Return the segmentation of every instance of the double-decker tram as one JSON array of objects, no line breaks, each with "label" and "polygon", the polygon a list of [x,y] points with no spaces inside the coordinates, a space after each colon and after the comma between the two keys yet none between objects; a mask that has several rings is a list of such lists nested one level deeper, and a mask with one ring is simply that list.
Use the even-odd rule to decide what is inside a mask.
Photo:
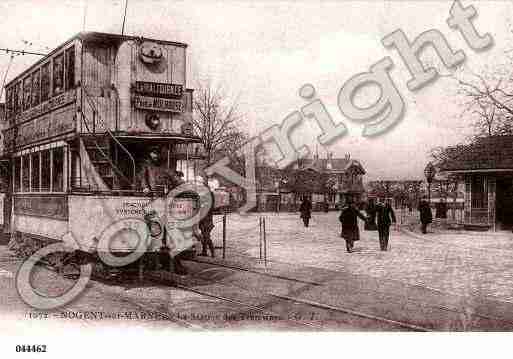
[{"label": "double-decker tram", "polygon": [[[159,182],[157,177],[172,171],[186,182],[196,179],[198,161],[202,159],[201,139],[193,134],[191,122],[193,91],[186,87],[186,44],[176,42],[85,31],[73,37],[6,84],[6,128],[3,132],[3,147],[2,164],[11,170],[3,178],[8,184],[4,199],[4,223],[11,231],[11,248],[21,255],[30,255],[49,243],[60,242],[78,249],[72,253],[73,260],[93,260],[104,251],[121,255],[137,250],[142,233],[148,233],[147,244],[143,248],[147,256],[166,250],[172,258],[195,244],[195,236],[174,236],[168,229],[169,218],[188,218],[198,206],[198,197],[183,193],[171,201],[165,194],[172,189],[167,181]],[[158,180],[148,178],[147,165],[149,148],[157,152],[159,158],[154,165],[163,171],[152,171]],[[63,265],[70,257],[69,252],[66,257],[57,254],[48,258],[56,265]]]}]

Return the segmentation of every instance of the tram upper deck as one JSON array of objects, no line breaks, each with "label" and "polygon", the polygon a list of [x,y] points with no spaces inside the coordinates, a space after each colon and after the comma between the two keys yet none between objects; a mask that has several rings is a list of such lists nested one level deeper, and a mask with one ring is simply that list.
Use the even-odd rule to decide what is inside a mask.
[{"label": "tram upper deck", "polygon": [[175,42],[109,34],[85,32],[76,35],[6,84],[6,115],[7,127],[4,131],[3,158],[9,160],[12,170],[12,189],[15,194],[46,193],[88,193],[133,194],[139,192],[138,174],[145,159],[145,152],[149,146],[159,146],[168,167],[182,171],[186,181],[195,178],[195,162],[203,157],[199,138],[194,135],[191,122],[193,91],[186,88],[186,44]]}]

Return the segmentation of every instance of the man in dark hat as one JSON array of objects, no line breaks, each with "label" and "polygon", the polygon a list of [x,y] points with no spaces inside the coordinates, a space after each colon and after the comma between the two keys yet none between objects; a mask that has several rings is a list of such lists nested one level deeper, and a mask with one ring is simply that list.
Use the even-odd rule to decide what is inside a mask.
[{"label": "man in dark hat", "polygon": [[342,226],[341,233],[341,237],[345,239],[347,252],[351,253],[353,250],[354,242],[359,240],[359,230],[357,222],[358,217],[364,221],[368,220],[354,205],[352,196],[347,195],[344,207],[343,207],[340,215],[339,220]]},{"label": "man in dark hat", "polygon": [[[184,183],[183,179],[179,175],[176,171],[169,169],[165,163],[164,164],[161,158],[161,152],[159,147],[151,147],[148,152],[148,157],[143,165],[140,176],[141,185],[144,193],[153,196],[164,196],[172,189]],[[182,275],[187,273],[187,270],[181,262],[182,253],[178,253],[172,260],[174,264],[174,269],[176,273]],[[164,245],[162,249],[162,262],[166,262],[168,248]]]},{"label": "man in dark hat", "polygon": [[386,201],[382,198],[380,198],[376,207],[377,228],[379,235],[380,249],[385,252],[388,248],[389,234],[390,230],[390,226],[392,223],[396,224],[396,217],[389,200]]}]

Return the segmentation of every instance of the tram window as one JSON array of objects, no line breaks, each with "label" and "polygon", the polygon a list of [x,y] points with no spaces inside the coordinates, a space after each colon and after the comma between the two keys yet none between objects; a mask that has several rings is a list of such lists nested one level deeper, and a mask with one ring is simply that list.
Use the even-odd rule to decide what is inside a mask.
[{"label": "tram window", "polygon": [[32,165],[32,171],[31,176],[32,180],[31,187],[31,191],[36,192],[40,190],[40,185],[39,180],[40,182],[40,175],[39,177],[40,171],[39,162],[39,153],[35,153],[31,155]]},{"label": "tram window", "polygon": [[20,175],[21,167],[21,157],[16,157],[14,160],[13,182],[14,188],[14,192],[20,192],[21,188],[21,179]]},{"label": "tram window", "polygon": [[50,63],[46,63],[48,64],[43,65],[41,69],[41,101],[43,102],[49,99],[50,93]]},{"label": "tram window", "polygon": [[38,69],[37,71],[32,74],[32,106],[37,106],[40,102],[40,73]]},{"label": "tram window", "polygon": [[64,161],[64,151],[62,146],[53,150],[53,188],[53,192],[63,192],[63,183]]},{"label": "tram window", "polygon": [[51,165],[50,154],[50,150],[45,150],[41,152],[41,191],[48,192],[50,191],[50,178],[51,174],[50,172]]},{"label": "tram window", "polygon": [[63,90],[63,81],[64,73],[63,54],[60,55],[55,57],[53,61],[53,94],[55,95],[61,93]]},{"label": "tram window", "polygon": [[66,87],[65,85],[66,90],[68,90],[74,88],[75,74],[75,52],[74,47],[72,47],[65,51],[66,63]]},{"label": "tram window", "polygon": [[17,94],[18,94],[17,90],[17,86],[16,84],[12,86],[12,113],[13,115],[17,113],[18,101],[18,99]]},{"label": "tram window", "polygon": [[30,157],[27,155],[23,156],[22,157],[22,186],[21,191],[24,192],[29,192],[30,190]]},{"label": "tram window", "polygon": [[13,88],[11,87],[7,89],[6,90],[6,118],[10,116],[12,112],[13,106],[12,108],[13,92]]},{"label": "tram window", "polygon": [[23,109],[24,111],[29,109],[31,105],[31,80],[30,75],[23,80]]},{"label": "tram window", "polygon": [[20,113],[23,109],[23,96],[22,87],[22,83],[21,81],[16,85],[17,91],[16,90],[17,96],[17,113]]}]

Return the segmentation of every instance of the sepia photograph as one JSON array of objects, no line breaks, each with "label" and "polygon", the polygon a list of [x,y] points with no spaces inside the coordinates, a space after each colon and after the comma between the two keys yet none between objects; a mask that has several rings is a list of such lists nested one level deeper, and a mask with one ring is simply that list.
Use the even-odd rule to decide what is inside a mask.
[{"label": "sepia photograph", "polygon": [[[399,347],[410,357],[428,355],[416,343],[447,354],[461,355],[455,344],[465,335],[464,347],[473,355],[499,356],[495,343],[489,351],[474,351],[472,345],[492,334],[502,342],[513,329],[513,3],[509,1],[459,0],[438,1],[186,0],[0,0],[0,352],[3,357],[83,357],[117,355],[121,347],[125,356],[187,355],[227,357],[229,349],[239,356],[332,356],[328,346],[346,355],[372,349],[381,356],[380,348]],[[444,344],[425,344],[422,340],[438,337]]]}]

